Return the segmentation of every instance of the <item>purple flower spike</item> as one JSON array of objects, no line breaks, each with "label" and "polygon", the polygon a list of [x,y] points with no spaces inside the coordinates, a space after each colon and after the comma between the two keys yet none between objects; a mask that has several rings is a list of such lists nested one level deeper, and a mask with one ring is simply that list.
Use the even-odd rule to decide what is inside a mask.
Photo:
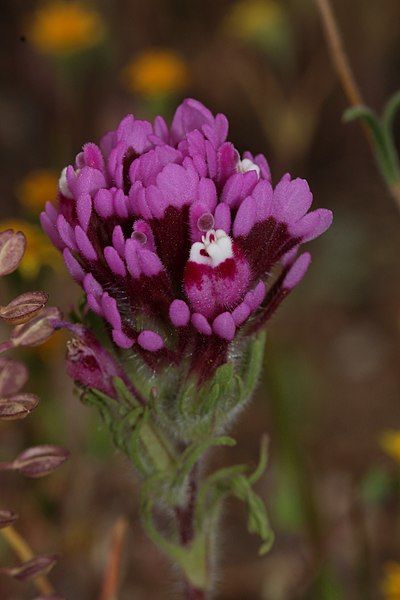
[{"label": "purple flower spike", "polygon": [[88,307],[104,319],[111,346],[117,347],[122,359],[128,360],[133,354],[159,374],[171,364],[189,364],[188,369],[201,380],[210,378],[220,365],[241,352],[242,344],[265,323],[281,302],[303,277],[310,263],[309,253],[297,254],[301,245],[326,232],[332,221],[331,211],[320,208],[309,213],[313,199],[307,181],[285,175],[274,188],[267,160],[260,154],[240,153],[228,139],[228,121],[224,115],[216,115],[196,100],[186,99],[177,109],[170,128],[161,116],[152,123],[127,115],[115,129],[104,136],[99,146],[93,143],[85,144],[76,162],[62,171],[57,206],[48,205],[41,217],[43,228],[55,246],[63,252],[67,268],[86,293]]}]

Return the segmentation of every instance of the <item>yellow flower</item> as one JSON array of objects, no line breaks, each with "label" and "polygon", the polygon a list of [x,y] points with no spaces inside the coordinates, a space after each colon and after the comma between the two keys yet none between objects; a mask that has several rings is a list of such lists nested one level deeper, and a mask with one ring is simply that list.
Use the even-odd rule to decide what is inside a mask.
[{"label": "yellow flower", "polygon": [[273,0],[243,0],[234,4],[226,20],[226,25],[229,32],[238,37],[247,40],[254,40],[260,42],[276,44],[281,36],[286,36],[287,23],[286,14],[280,2]]},{"label": "yellow flower", "polygon": [[58,185],[58,178],[57,174],[49,170],[37,170],[29,172],[17,189],[17,195],[22,205],[32,214],[37,215],[44,207],[46,201],[54,201],[57,195]]},{"label": "yellow flower", "polygon": [[381,447],[389,456],[395,460],[400,463],[400,430],[391,430],[383,433],[380,437],[380,443]]},{"label": "yellow flower", "polygon": [[395,562],[390,562],[385,565],[385,571],[384,578],[382,584],[382,589],[383,595],[385,600],[400,600],[400,564]]},{"label": "yellow flower", "polygon": [[0,231],[8,229],[13,229],[16,231],[21,231],[25,234],[27,241],[27,248],[18,270],[22,276],[28,279],[34,279],[38,274],[42,266],[49,266],[53,268],[58,268],[61,263],[59,254],[51,243],[38,226],[33,225],[25,221],[16,219],[8,219],[0,222]]},{"label": "yellow flower", "polygon": [[131,61],[124,70],[123,74],[126,85],[130,91],[134,93],[138,92],[146,96],[155,96],[180,92],[186,85],[189,77],[187,67],[184,61],[173,51],[166,49],[162,50],[152,49],[141,54]]},{"label": "yellow flower", "polygon": [[103,22],[99,14],[95,11],[90,9],[80,2],[72,0],[56,0],[46,3],[39,7],[34,15],[30,31],[30,38],[33,44],[43,53],[52,55],[61,56],[67,55],[87,49],[97,44],[103,38],[104,32]]}]

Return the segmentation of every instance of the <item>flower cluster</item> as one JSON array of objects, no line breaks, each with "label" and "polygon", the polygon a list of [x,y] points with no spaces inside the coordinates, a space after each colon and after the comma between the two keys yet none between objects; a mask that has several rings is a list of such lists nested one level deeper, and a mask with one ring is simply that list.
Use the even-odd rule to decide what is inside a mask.
[{"label": "flower cluster", "polygon": [[[48,202],[41,216],[42,226],[62,255],[72,276],[84,289],[89,307],[106,322],[112,343],[123,351],[133,352],[155,371],[161,372],[167,364],[188,365],[188,371],[202,381],[209,379],[218,367],[230,359],[237,345],[262,327],[281,301],[301,280],[311,262],[309,253],[298,254],[299,246],[323,233],[331,225],[332,213],[324,208],[309,212],[313,197],[306,181],[285,175],[274,188],[264,155],[240,154],[228,139],[228,121],[222,113],[215,116],[197,100],[187,99],[177,108],[170,129],[161,116],[152,123],[127,115],[115,130],[107,133],[98,145],[87,142],[73,164],[63,170],[60,180],[57,207]],[[273,284],[266,285],[277,262],[283,268]]]}]

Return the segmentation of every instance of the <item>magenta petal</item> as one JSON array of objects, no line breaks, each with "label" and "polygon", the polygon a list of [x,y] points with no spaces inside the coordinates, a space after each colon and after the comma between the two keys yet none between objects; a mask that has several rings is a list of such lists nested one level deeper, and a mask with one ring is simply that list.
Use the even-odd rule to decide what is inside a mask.
[{"label": "magenta petal", "polygon": [[220,229],[224,230],[228,235],[231,227],[231,211],[229,206],[225,203],[221,203],[217,205],[214,215],[215,229]]},{"label": "magenta petal", "polygon": [[137,247],[137,255],[141,270],[145,276],[149,277],[158,275],[163,269],[163,266],[159,258],[155,253],[150,251],[143,247]]},{"label": "magenta petal", "polygon": [[201,334],[206,335],[211,335],[212,331],[211,327],[208,321],[205,316],[200,313],[194,313],[191,318],[191,321],[193,325]]},{"label": "magenta petal", "polygon": [[149,330],[145,330],[140,333],[138,337],[137,341],[142,348],[151,352],[155,352],[163,348],[164,343],[160,335],[154,332]]},{"label": "magenta petal", "polygon": [[[81,194],[92,193],[106,186],[106,182],[103,173],[97,169],[89,167],[84,167],[76,174],[76,178],[73,180],[68,179],[68,185],[75,198],[79,197]],[[68,178],[68,172],[66,177]]]},{"label": "magenta petal", "polygon": [[59,234],[61,239],[65,244],[67,246],[72,250],[77,250],[77,246],[73,229],[62,214],[60,214],[57,219],[57,230]]},{"label": "magenta petal", "polygon": [[121,318],[117,306],[117,301],[106,292],[103,295],[101,299],[101,304],[103,311],[105,317],[114,329],[121,329]]},{"label": "magenta petal", "polygon": [[86,166],[92,167],[101,171],[105,170],[104,169],[104,159],[102,153],[100,149],[96,144],[92,143],[86,143],[83,147],[83,153],[84,159]]},{"label": "magenta petal", "polygon": [[140,154],[146,150],[149,149],[150,145],[148,140],[148,136],[153,133],[153,126],[147,121],[134,119],[133,115],[127,115],[121,122],[116,132],[118,141],[124,142],[128,147],[132,147],[137,154]]},{"label": "magenta petal", "polygon": [[62,251],[65,247],[65,243],[62,240],[58,232],[56,225],[53,223],[45,212],[42,212],[40,216],[40,220],[42,228],[48,236],[55,247]]},{"label": "magenta petal", "polygon": [[207,204],[209,212],[214,212],[217,202],[217,195],[216,188],[214,183],[211,179],[207,178],[201,178],[199,182],[198,189],[198,197],[201,203]]},{"label": "magenta petal", "polygon": [[95,250],[87,235],[79,225],[75,227],[75,234],[76,242],[80,251],[88,261],[97,261],[97,255]]},{"label": "magenta petal", "polygon": [[232,313],[232,317],[234,321],[236,326],[238,326],[242,324],[249,316],[251,312],[251,308],[250,307],[246,302],[243,302],[237,306]]},{"label": "magenta petal", "polygon": [[113,214],[114,210],[112,198],[112,195],[110,191],[106,189],[100,189],[96,194],[94,198],[94,206],[95,210],[100,217],[104,218],[108,218]]},{"label": "magenta petal", "polygon": [[123,349],[128,349],[132,347],[134,343],[134,341],[120,330],[114,329],[112,332],[112,336],[113,340],[117,346]]},{"label": "magenta petal", "polygon": [[199,178],[195,171],[186,169],[182,166],[175,163],[166,165],[157,177],[157,185],[162,193],[167,204],[179,208],[185,204],[193,201],[197,199]]},{"label": "magenta petal", "polygon": [[233,233],[234,237],[246,236],[250,231],[255,224],[256,216],[256,203],[254,199],[249,195],[241,204],[237,212],[233,226]]},{"label": "magenta petal", "polygon": [[78,261],[75,259],[67,247],[63,252],[64,261],[69,272],[75,281],[82,283],[85,276],[85,273]]},{"label": "magenta petal", "polygon": [[184,100],[180,106],[177,109],[173,118],[171,128],[171,136],[174,143],[175,143],[184,138],[187,133],[196,129],[201,129],[203,125],[208,123],[212,124],[214,120],[212,113],[202,104],[196,100],[188,98]]},{"label": "magenta petal", "polygon": [[224,312],[219,315],[214,319],[212,328],[215,333],[220,337],[229,341],[233,339],[235,335],[236,327],[234,320],[232,316],[229,312]]},{"label": "magenta petal", "polygon": [[93,311],[100,316],[102,316],[102,309],[98,300],[93,294],[89,293],[88,295],[87,293],[87,299],[88,305],[91,309]]},{"label": "magenta petal", "polygon": [[103,289],[102,287],[93,276],[91,273],[87,273],[85,277],[83,282],[83,286],[86,293],[87,294],[91,294],[96,298],[101,297],[103,293]]},{"label": "magenta petal", "polygon": [[180,327],[185,326],[189,323],[190,317],[190,311],[188,305],[182,300],[176,298],[171,304],[169,308],[169,314],[171,321],[176,327]]},{"label": "magenta petal", "polygon": [[141,269],[138,258],[137,249],[138,244],[134,239],[129,238],[125,244],[125,259],[129,273],[134,278],[139,278],[141,273]]},{"label": "magenta petal", "polygon": [[303,243],[314,239],[324,233],[329,228],[332,223],[333,215],[331,211],[326,209],[318,209],[306,215],[296,223],[290,227],[290,234],[296,238],[300,238]]},{"label": "magenta petal", "polygon": [[300,219],[309,209],[312,203],[313,197],[307,182],[303,179],[298,178],[290,181],[286,179],[281,180],[276,187],[274,191],[274,197],[273,216],[279,221],[287,223],[294,223]]},{"label": "magenta petal", "polygon": [[245,295],[245,301],[250,307],[252,311],[256,310],[260,305],[264,299],[266,292],[266,288],[264,282],[260,281],[255,287],[254,289],[249,292]]},{"label": "magenta petal", "polygon": [[133,234],[143,234],[146,238],[145,247],[152,252],[156,252],[156,248],[155,243],[154,236],[150,225],[144,220],[138,219],[134,224],[132,237],[134,238],[136,236]]},{"label": "magenta petal", "polygon": [[85,232],[87,231],[89,224],[92,211],[92,200],[90,194],[82,194],[78,199],[76,205],[76,209],[78,218],[80,225]]},{"label": "magenta petal", "polygon": [[126,219],[128,216],[128,198],[121,189],[118,189],[114,195],[113,201],[114,211],[120,219]]},{"label": "magenta petal", "polygon": [[151,184],[146,190],[146,198],[147,204],[150,210],[153,217],[157,219],[161,219],[163,217],[167,204],[161,191],[155,186]]},{"label": "magenta petal", "polygon": [[210,211],[208,205],[203,202],[199,201],[191,204],[189,211],[189,217],[190,235],[192,243],[200,241],[205,232],[203,229],[199,229],[198,224],[199,219],[204,215],[209,215],[210,220],[213,221],[212,215],[210,215]]},{"label": "magenta petal", "polygon": [[262,180],[257,183],[252,193],[252,196],[255,200],[256,206],[256,223],[261,222],[266,220],[271,214],[273,206],[273,202],[274,194],[272,186],[269,181]]},{"label": "magenta petal", "polygon": [[122,229],[120,225],[117,225],[114,229],[112,235],[112,242],[114,247],[120,255],[122,257],[124,257],[125,253],[125,240],[124,235]]},{"label": "magenta petal", "polygon": [[109,246],[104,249],[104,256],[107,263],[110,269],[113,273],[122,277],[126,277],[126,269],[124,263],[114,247]]},{"label": "magenta petal", "polygon": [[282,288],[284,289],[291,290],[299,283],[306,273],[311,262],[311,255],[307,252],[306,252],[299,256],[287,273],[282,283]]}]

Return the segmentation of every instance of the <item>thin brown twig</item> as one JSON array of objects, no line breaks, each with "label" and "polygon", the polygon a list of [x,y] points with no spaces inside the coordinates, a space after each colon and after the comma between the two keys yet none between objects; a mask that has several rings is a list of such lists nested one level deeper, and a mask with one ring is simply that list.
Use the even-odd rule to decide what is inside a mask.
[{"label": "thin brown twig", "polygon": [[364,103],[363,98],[355,78],[346,53],[342,37],[332,8],[329,0],[315,0],[320,13],[326,36],[332,59],[343,88],[343,89],[351,106],[358,106]]},{"label": "thin brown twig", "polygon": [[123,546],[126,534],[128,523],[124,517],[120,517],[117,521],[114,526],[112,534],[112,538],[101,592],[99,600],[117,600],[120,571]]},{"label": "thin brown twig", "polygon": [[[15,529],[12,525],[5,528],[0,529],[0,533],[5,540],[22,562],[26,562],[32,560],[35,556],[32,550],[25,540]],[[55,592],[53,586],[45,575],[39,575],[32,580],[38,591],[45,596],[49,596]]]},{"label": "thin brown twig", "polygon": [[[320,14],[333,64],[337,73],[344,92],[351,106],[357,106],[364,105],[363,97],[354,76],[344,45],[343,41],[336,18],[334,14],[330,0],[315,0],[315,2]],[[398,208],[400,209],[400,182],[392,183],[385,181],[388,188]],[[363,132],[375,156],[375,151],[374,142],[369,128],[363,123]]]}]

